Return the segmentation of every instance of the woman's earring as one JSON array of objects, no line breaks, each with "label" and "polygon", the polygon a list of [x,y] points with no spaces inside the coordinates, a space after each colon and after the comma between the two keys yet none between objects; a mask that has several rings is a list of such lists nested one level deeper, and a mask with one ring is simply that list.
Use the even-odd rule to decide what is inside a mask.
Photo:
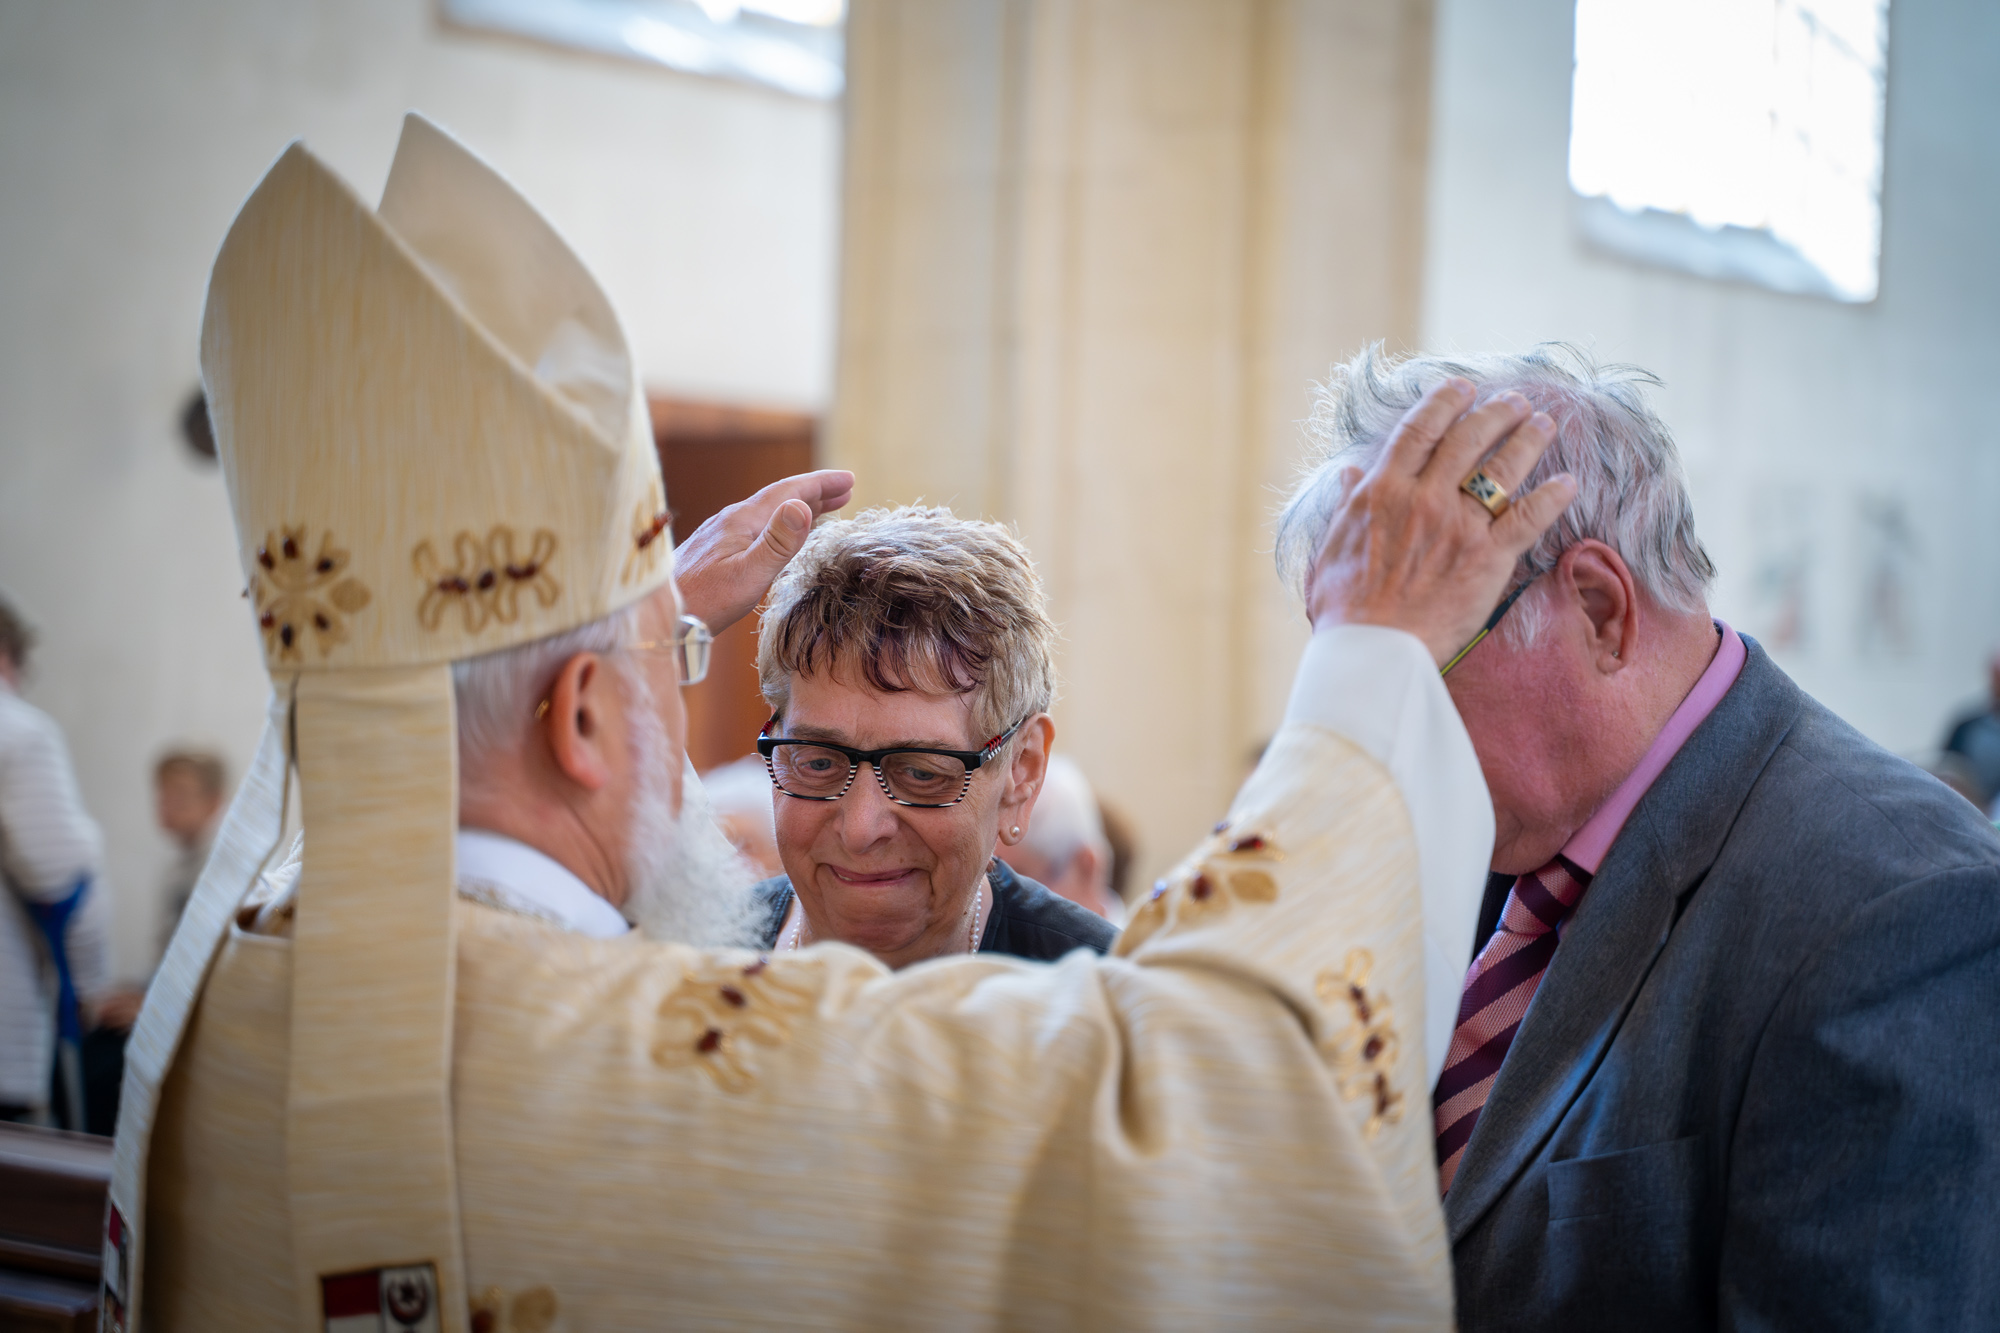
[{"label": "woman's earring", "polygon": [[1021,829],[1018,825],[1012,827],[1010,831],[1010,839],[1017,842],[1023,834]]}]

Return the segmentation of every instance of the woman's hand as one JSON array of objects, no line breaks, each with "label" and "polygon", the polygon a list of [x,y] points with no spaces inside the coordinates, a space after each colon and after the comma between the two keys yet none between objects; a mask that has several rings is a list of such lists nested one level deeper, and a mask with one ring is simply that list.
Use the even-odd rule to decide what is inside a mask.
[{"label": "woman's hand", "polygon": [[1494,519],[1484,506],[1458,487],[1477,468],[1512,495],[1554,438],[1553,421],[1517,393],[1502,394],[1469,412],[1475,392],[1470,382],[1455,377],[1434,389],[1403,418],[1372,470],[1351,469],[1307,588],[1307,613],[1316,629],[1335,624],[1373,624],[1404,630],[1421,639],[1441,666],[1475,637],[1506,591],[1519,557],[1552,525],[1575,496],[1576,484],[1566,473],[1549,479]]}]

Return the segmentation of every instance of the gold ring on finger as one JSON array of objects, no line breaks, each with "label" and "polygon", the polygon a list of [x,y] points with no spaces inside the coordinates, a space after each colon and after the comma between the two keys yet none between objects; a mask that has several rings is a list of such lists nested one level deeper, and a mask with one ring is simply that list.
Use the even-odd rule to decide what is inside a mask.
[{"label": "gold ring on finger", "polygon": [[1461,482],[1460,489],[1480,503],[1496,519],[1505,514],[1511,505],[1511,500],[1506,490],[1490,478],[1483,468],[1473,472]]}]

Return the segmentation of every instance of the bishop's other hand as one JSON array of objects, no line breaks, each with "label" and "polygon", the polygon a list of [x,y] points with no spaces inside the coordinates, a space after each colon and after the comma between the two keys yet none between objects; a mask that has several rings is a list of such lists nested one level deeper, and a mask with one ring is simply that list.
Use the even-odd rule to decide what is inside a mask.
[{"label": "bishop's other hand", "polygon": [[1518,393],[1501,394],[1474,409],[1471,382],[1455,377],[1434,388],[1402,418],[1373,467],[1348,469],[1342,476],[1342,493],[1307,585],[1307,613],[1316,629],[1338,624],[1371,624],[1404,630],[1421,639],[1441,666],[1474,638],[1508,589],[1518,560],[1558,518],[1577,493],[1573,479],[1562,473],[1512,501],[1497,518],[1460,485],[1478,470],[1509,495],[1523,482],[1555,436],[1553,422]]},{"label": "bishop's other hand", "polygon": [[817,517],[845,506],[852,494],[855,476],[846,470],[823,470],[787,477],[724,509],[699,526],[675,551],[676,579],[686,612],[699,618],[717,635],[756,606],[782,569],[802,547]]}]

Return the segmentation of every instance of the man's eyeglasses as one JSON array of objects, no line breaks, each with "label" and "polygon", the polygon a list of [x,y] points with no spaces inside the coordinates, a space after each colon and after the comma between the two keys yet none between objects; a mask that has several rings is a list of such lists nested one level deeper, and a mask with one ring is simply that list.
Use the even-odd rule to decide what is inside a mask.
[{"label": "man's eyeglasses", "polygon": [[699,684],[708,673],[714,636],[704,622],[695,616],[681,615],[678,619],[676,633],[669,639],[638,642],[621,646],[617,651],[673,654],[682,686]]},{"label": "man's eyeglasses", "polygon": [[[870,767],[885,795],[895,804],[918,808],[943,808],[959,804],[969,792],[973,773],[996,755],[1027,718],[1022,719],[975,751],[910,748],[861,750],[832,743],[760,735],[756,746],[778,791],[801,800],[837,801],[848,792],[864,763]],[[778,720],[774,713],[765,730]]]},{"label": "man's eyeglasses", "polygon": [[1512,590],[1495,610],[1475,637],[1449,661],[1440,668],[1440,676],[1446,675],[1455,667],[1486,637],[1499,625],[1510,608],[1540,575],[1539,570]]},{"label": "man's eyeglasses", "polygon": [[[708,672],[714,635],[700,618],[682,614],[678,619],[676,633],[670,639],[643,641],[621,645],[611,651],[673,654],[682,686],[701,683]],[[532,715],[538,720],[546,716],[550,707],[550,699],[544,696],[536,705]]]}]

